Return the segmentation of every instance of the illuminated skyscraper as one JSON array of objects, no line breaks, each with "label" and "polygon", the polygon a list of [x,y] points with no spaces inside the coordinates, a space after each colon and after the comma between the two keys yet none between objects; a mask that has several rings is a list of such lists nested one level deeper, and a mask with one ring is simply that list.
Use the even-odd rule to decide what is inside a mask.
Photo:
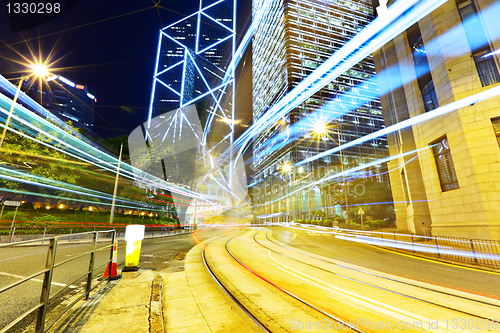
[{"label": "illuminated skyscraper", "polygon": [[[209,165],[209,156],[216,158],[232,145],[234,128],[234,66],[231,62],[235,52],[235,32],[236,26],[235,19],[236,0],[200,0],[200,10],[187,17],[160,30],[154,78],[146,131],[152,126],[151,119],[170,111],[185,107],[194,103],[203,129],[203,136],[199,138],[198,148],[205,165]],[[231,175],[226,182],[231,183]],[[175,126],[181,127],[182,123]]]},{"label": "illuminated skyscraper", "polygon": [[62,76],[52,76],[47,79],[47,87],[40,91],[38,85],[29,82],[25,83],[23,88],[29,96],[40,104],[46,109],[59,118],[64,121],[71,121],[73,126],[83,129],[90,133],[93,131],[94,121],[94,110],[97,100],[95,96],[88,92],[87,86],[75,83]]},{"label": "illuminated skyscraper", "polygon": [[[144,133],[139,129],[134,141],[146,139],[150,155],[155,157],[155,162],[147,167],[158,171],[153,174],[186,187],[205,197],[216,193],[225,206],[235,205],[244,200],[246,195],[246,186],[241,186],[240,178],[245,175],[238,166],[230,156],[228,163],[220,157],[233,144],[234,120],[234,68],[231,62],[235,52],[235,12],[236,0],[200,0],[200,9],[191,15],[160,30],[156,62],[150,104],[147,121],[144,125]],[[180,204],[184,209],[191,198],[176,198],[184,203]],[[137,142],[137,147],[146,147],[143,141]],[[176,176],[180,169],[182,176]]]},{"label": "illuminated skyscraper", "polygon": [[[332,172],[362,164],[387,155],[387,142],[385,138],[379,138],[343,151],[342,162],[339,154],[328,156],[312,163],[306,164],[300,169],[283,172],[282,166],[299,162],[318,153],[337,146],[355,139],[382,128],[383,122],[381,106],[374,76],[375,72],[373,61],[370,56],[330,83],[283,119],[254,139],[254,209],[257,216],[282,213],[293,219],[309,217],[310,212],[332,206],[331,193],[328,184],[321,184],[307,191],[300,192],[285,200],[279,200],[283,195],[299,187],[318,180]],[[268,109],[295,87],[374,18],[371,1],[343,1],[281,0],[273,2],[265,13],[263,23],[258,27],[253,40],[253,119],[261,117]],[[294,137],[293,141],[277,149],[274,140],[280,132]],[[253,16],[263,5],[263,0],[253,0]],[[341,213],[339,209],[328,208],[324,210],[331,215]],[[329,118],[324,124],[322,118]]]},{"label": "illuminated skyscraper", "polygon": [[200,0],[200,10],[187,17],[160,30],[159,41],[148,120],[163,113],[194,103],[204,99],[204,103],[212,105],[212,111],[223,117],[232,117],[231,103],[222,103],[221,99],[225,102],[232,99],[233,93],[234,76],[232,71],[230,79],[222,82],[224,76],[228,75],[228,66],[234,53],[235,41],[235,22],[234,18],[235,0],[226,0],[218,1]]}]

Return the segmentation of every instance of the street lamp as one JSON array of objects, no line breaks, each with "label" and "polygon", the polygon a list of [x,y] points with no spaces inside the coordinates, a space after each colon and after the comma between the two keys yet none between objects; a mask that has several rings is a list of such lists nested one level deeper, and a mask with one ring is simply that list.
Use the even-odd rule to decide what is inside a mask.
[{"label": "street lamp", "polygon": [[41,64],[34,64],[30,66],[33,71],[33,74],[40,78],[42,78],[48,75],[48,69],[45,65]]},{"label": "street lamp", "polygon": [[316,136],[320,136],[320,137],[326,134],[327,130],[326,125],[323,121],[319,121],[315,123],[313,128],[313,132]]},{"label": "street lamp", "polygon": [[23,81],[27,81],[30,77],[34,76],[40,79],[42,79],[48,75],[48,68],[45,64],[35,63],[30,66],[32,71],[30,75],[22,76],[20,80],[14,97],[12,103],[2,134],[0,138],[0,150],[2,146],[6,135],[6,133],[9,125],[14,109],[17,99],[21,90],[22,85]]},{"label": "street lamp", "polygon": [[[289,161],[285,163],[281,166],[282,172],[285,176],[289,176],[291,173],[292,178],[292,182],[294,187],[293,190],[295,190],[295,175],[293,171],[292,170],[292,163]],[[288,221],[288,217],[290,214],[290,198],[291,197],[287,196],[287,223]],[[290,192],[290,185],[289,183],[287,187],[288,189],[288,195]],[[292,198],[292,205],[294,200]],[[295,203],[295,208],[297,208],[296,205]],[[299,168],[303,169],[302,167]],[[293,220],[293,215],[292,218]]]},{"label": "street lamp", "polygon": [[[347,194],[347,189],[344,171],[344,165],[343,160],[342,149],[339,149],[340,158],[341,162],[342,178],[343,178],[344,190],[346,217],[346,221],[348,225],[350,222],[348,207]],[[339,147],[341,146],[340,131],[340,126],[337,120],[337,131],[338,143]]]}]

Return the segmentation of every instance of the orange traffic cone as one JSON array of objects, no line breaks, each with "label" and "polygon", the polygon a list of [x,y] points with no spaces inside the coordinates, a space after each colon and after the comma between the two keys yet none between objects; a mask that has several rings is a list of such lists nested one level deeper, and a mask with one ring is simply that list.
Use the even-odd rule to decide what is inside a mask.
[{"label": "orange traffic cone", "polygon": [[[113,255],[111,265],[111,274],[110,279],[116,279],[118,278],[117,269],[117,241],[115,241],[114,244],[113,251]],[[103,278],[108,278],[110,269],[110,263],[108,263],[106,270],[104,274]]]}]

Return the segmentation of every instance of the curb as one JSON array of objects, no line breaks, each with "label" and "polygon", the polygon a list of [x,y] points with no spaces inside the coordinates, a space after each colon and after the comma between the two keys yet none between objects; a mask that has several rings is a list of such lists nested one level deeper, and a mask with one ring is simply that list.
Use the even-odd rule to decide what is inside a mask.
[{"label": "curb", "polygon": [[155,273],[152,284],[151,298],[150,303],[150,310],[149,321],[150,325],[149,330],[150,333],[165,333],[163,313],[162,298],[162,288],[163,278],[159,273]]}]

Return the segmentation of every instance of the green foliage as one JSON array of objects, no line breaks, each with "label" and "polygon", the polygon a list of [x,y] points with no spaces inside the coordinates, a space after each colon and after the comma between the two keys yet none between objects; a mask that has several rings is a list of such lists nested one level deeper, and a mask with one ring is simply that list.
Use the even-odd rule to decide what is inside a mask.
[{"label": "green foliage", "polygon": [[370,227],[375,228],[382,228],[387,227],[391,225],[391,221],[379,220],[374,220],[367,223]]},{"label": "green foliage", "polygon": [[312,220],[311,223],[313,225],[318,225],[318,220]]},{"label": "green foliage", "polygon": [[313,215],[317,217],[324,217],[322,218],[326,217],[327,214],[325,214],[327,213],[321,210],[317,210],[313,212]]},{"label": "green foliage", "polygon": [[323,221],[323,225],[327,227],[332,227],[333,225],[333,221],[330,219],[326,219]]},{"label": "green foliage", "polygon": [[311,224],[311,220],[305,220],[304,223],[307,224]]},{"label": "green foliage", "polygon": [[37,216],[32,218],[32,221],[35,222],[60,222],[61,220],[60,218],[52,215],[46,214],[42,215],[44,216]]},{"label": "green foliage", "polygon": [[[12,221],[14,217],[15,211],[10,211],[8,212],[4,212],[2,219],[3,220]],[[23,218],[25,218],[26,214],[18,211],[16,215],[16,221],[20,221]]]},{"label": "green foliage", "polygon": [[345,218],[338,216],[333,219],[339,223],[345,223]]},{"label": "green foliage", "polygon": [[297,220],[294,222],[301,224],[305,223],[304,222],[304,220]]},{"label": "green foliage", "polygon": [[129,155],[128,139],[128,135],[122,135],[124,136],[113,137],[104,139],[100,139],[100,143],[111,151],[118,156],[120,151],[121,145],[123,144],[122,160],[126,161],[130,160]]},{"label": "green foliage", "polygon": [[[62,181],[71,184],[76,184],[79,174],[76,170],[81,169],[81,165],[86,163],[74,163],[69,157],[57,150],[53,149],[15,133],[9,132],[2,147],[2,155],[1,159],[12,165],[17,165],[29,172],[29,173],[51,179]],[[20,183],[11,181],[2,181],[7,187],[12,189],[23,188]],[[43,142],[49,142],[54,144],[52,140],[46,137],[40,135],[36,138]],[[56,148],[61,144],[55,144]]]},{"label": "green foliage", "polygon": [[[344,193],[342,186],[337,185],[330,188],[330,192],[332,196],[332,204],[344,206],[345,205],[356,205],[357,207],[349,208],[350,216],[354,217],[357,212],[358,207],[362,207],[365,213],[365,216],[371,216],[375,219],[393,218],[395,216],[391,189],[388,183],[362,179],[358,179],[348,183],[347,193]],[[372,205],[372,203],[378,203],[381,202],[387,202],[387,204],[380,204]]]}]

